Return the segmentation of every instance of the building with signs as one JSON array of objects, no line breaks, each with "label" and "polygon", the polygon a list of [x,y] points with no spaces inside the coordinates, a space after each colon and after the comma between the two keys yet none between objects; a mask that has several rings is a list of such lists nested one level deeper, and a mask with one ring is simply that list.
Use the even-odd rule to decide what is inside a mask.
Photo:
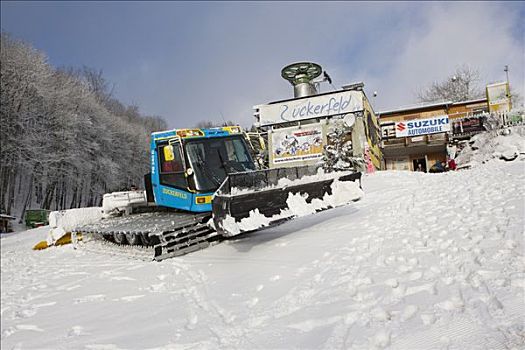
[{"label": "building with signs", "polygon": [[429,171],[436,162],[445,163],[448,155],[454,158],[455,142],[468,139],[475,134],[485,130],[484,124],[489,113],[501,115],[511,110],[510,92],[508,82],[486,85],[486,97],[474,100],[455,102],[449,101],[415,106],[380,112],[378,114],[381,130],[381,147],[383,151],[384,161],[383,168],[391,170],[417,170],[420,166],[423,171]]},{"label": "building with signs", "polygon": [[365,161],[367,170],[371,171],[381,168],[382,160],[380,145],[379,124],[375,114],[364,92],[362,83],[346,86],[341,90],[323,93],[318,93],[319,83],[331,79],[325,72],[323,80],[314,80],[321,75],[322,70],[319,65],[307,62],[302,62],[287,66],[282,71],[282,77],[289,81],[294,87],[294,98],[287,99],[254,106],[256,121],[255,125],[260,129],[268,131],[269,168],[290,167],[315,164],[319,162],[323,156],[324,147],[331,142],[330,136],[335,128],[343,128],[350,130],[346,136],[351,143],[354,157],[362,157]]},{"label": "building with signs", "polygon": [[378,113],[380,122],[382,137],[382,146],[384,158],[384,168],[391,170],[416,170],[420,167],[424,171],[428,171],[438,161],[445,164],[447,156],[447,146],[451,141],[466,139],[484,130],[483,125],[485,116],[489,109],[487,97],[474,100],[458,102],[443,102],[403,108]]}]

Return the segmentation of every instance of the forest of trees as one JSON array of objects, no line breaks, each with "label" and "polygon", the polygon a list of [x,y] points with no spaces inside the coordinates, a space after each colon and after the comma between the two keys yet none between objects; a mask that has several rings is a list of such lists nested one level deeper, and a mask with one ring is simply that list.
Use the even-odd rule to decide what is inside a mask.
[{"label": "forest of trees", "polygon": [[140,115],[137,106],[126,106],[112,96],[112,90],[100,71],[84,67],[79,69],[57,69],[50,65],[45,54],[6,33],[2,33],[0,57],[1,76],[0,127],[1,156],[0,163],[0,211],[21,217],[27,208],[41,208],[55,210],[79,207],[100,205],[103,194],[111,191],[127,189],[132,185],[141,185],[149,167],[148,147],[150,132],[166,129],[166,122],[161,118]]}]

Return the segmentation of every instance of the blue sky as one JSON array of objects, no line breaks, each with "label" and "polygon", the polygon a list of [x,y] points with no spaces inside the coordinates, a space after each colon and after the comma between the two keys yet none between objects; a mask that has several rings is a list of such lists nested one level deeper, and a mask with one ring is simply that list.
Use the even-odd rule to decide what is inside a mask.
[{"label": "blue sky", "polygon": [[[320,64],[332,76],[335,87],[362,80],[376,111],[415,104],[417,90],[449,75],[460,65],[467,64],[480,70],[484,81],[491,82],[505,80],[504,65],[509,64],[511,85],[523,96],[525,80],[525,4],[517,2],[446,3],[440,2],[167,2],[17,2],[1,1],[1,23],[2,29],[44,51],[54,66],[87,66],[102,70],[109,81],[115,84],[115,96],[125,103],[138,105],[142,112],[163,116],[171,127],[190,127],[202,120],[234,120],[247,127],[253,122],[252,106],[293,96],[293,89],[280,75],[280,68],[295,61],[312,61]],[[379,92],[376,98],[371,98],[373,90]],[[328,86],[323,86],[324,91],[332,89]]]}]

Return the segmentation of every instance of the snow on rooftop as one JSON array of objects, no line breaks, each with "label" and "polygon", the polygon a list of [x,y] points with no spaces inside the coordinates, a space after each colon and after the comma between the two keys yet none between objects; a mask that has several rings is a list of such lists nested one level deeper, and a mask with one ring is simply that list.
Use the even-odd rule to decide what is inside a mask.
[{"label": "snow on rooftop", "polygon": [[382,111],[377,112],[377,115],[389,114],[393,113],[413,110],[425,108],[437,107],[447,105],[454,105],[469,104],[485,102],[488,100],[485,98],[477,98],[479,99],[474,99],[463,101],[454,102],[452,101],[443,101],[432,103],[424,103],[414,104],[402,107],[398,107],[394,109],[390,109]]},{"label": "snow on rooftop", "polygon": [[439,101],[441,102],[429,103],[423,103],[413,104],[401,107],[397,107],[395,108],[377,112],[378,115],[393,113],[397,112],[406,111],[423,108],[437,107],[438,106],[449,105],[453,103],[452,101]]}]

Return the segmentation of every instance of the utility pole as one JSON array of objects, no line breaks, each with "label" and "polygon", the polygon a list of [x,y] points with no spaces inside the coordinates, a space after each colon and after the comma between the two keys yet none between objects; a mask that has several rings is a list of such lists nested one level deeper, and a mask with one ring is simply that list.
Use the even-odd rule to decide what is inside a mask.
[{"label": "utility pole", "polygon": [[510,108],[512,108],[511,93],[510,89],[509,74],[509,69],[508,65],[505,65],[504,70],[505,74],[506,72],[507,88],[507,96],[509,100],[509,104]]}]

